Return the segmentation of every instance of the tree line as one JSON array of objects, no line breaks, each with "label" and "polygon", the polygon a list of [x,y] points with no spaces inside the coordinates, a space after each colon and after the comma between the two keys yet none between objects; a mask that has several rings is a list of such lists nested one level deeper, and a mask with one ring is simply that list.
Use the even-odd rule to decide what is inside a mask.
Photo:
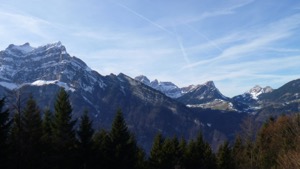
[{"label": "tree line", "polygon": [[250,121],[247,126],[250,133],[245,132],[238,135],[233,143],[225,142],[220,146],[217,152],[213,152],[210,145],[205,141],[201,133],[194,139],[189,141],[175,136],[172,138],[166,138],[159,133],[155,136],[151,150],[148,155],[137,145],[135,137],[128,129],[122,114],[121,109],[117,111],[110,130],[103,130],[95,131],[92,127],[92,123],[86,110],[78,121],[72,119],[72,107],[69,100],[69,96],[63,88],[57,94],[54,106],[54,113],[47,109],[42,112],[33,97],[29,97],[24,108],[14,110],[12,119],[10,116],[10,111],[5,108],[5,98],[0,99],[0,169],[33,169],[35,168],[44,169],[116,169],[120,168],[127,169],[255,169],[284,168],[300,168],[300,115],[288,116],[282,116],[277,119],[271,118],[258,130],[257,134],[253,137]]}]

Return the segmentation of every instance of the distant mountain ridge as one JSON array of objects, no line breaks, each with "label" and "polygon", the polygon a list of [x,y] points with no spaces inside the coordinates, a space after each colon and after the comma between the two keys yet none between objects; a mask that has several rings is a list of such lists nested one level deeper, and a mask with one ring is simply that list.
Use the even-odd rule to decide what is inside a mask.
[{"label": "distant mountain ridge", "polygon": [[118,108],[122,109],[129,129],[136,134],[138,142],[147,150],[149,151],[154,135],[160,132],[166,136],[181,136],[188,139],[196,136],[197,132],[202,131],[208,138],[211,129],[206,126],[201,125],[201,119],[188,108],[182,104],[147,86],[129,77],[124,74],[103,76],[89,68],[84,62],[77,58],[68,54],[65,47],[59,42],[32,48],[28,42],[23,45],[11,45],[0,53],[0,95],[5,96],[9,95],[14,96],[14,92],[18,91],[24,100],[31,95],[35,98],[41,109],[48,107],[53,109],[56,94],[62,86],[68,91],[73,109],[73,118],[78,119],[86,109],[89,111],[89,115],[93,122],[94,128],[100,128],[109,129],[116,111]]},{"label": "distant mountain ridge", "polygon": [[171,82],[150,81],[146,76],[139,76],[134,79],[122,73],[118,75],[111,74],[104,76],[91,69],[79,58],[69,55],[65,47],[59,42],[32,48],[28,42],[22,45],[10,45],[4,50],[0,52],[0,96],[6,96],[17,91],[25,97],[30,94],[36,99],[41,109],[48,107],[52,108],[57,91],[63,86],[70,95],[70,99],[73,109],[73,117],[77,118],[81,116],[84,110],[87,109],[95,127],[108,129],[111,125],[114,114],[118,108],[122,109],[129,129],[135,133],[138,141],[145,149],[149,150],[155,134],[159,132],[166,136],[182,136],[188,139],[195,137],[199,131],[202,131],[208,141],[213,145],[217,145],[225,139],[232,138],[239,128],[239,124],[245,116],[253,116],[259,121],[263,121],[271,116],[277,116],[283,113],[292,113],[299,112],[300,104],[300,80],[298,79],[290,82],[277,89],[263,88],[256,86],[242,95],[231,98],[224,96],[215,85],[213,81],[209,81],[203,84],[193,85],[186,87],[180,88]]},{"label": "distant mountain ridge", "polygon": [[239,102],[252,106],[257,106],[259,101],[259,96],[260,96],[265,93],[269,93],[273,91],[273,89],[269,86],[263,87],[265,88],[258,86],[260,85],[256,85],[248,91],[243,94],[235,96],[232,99],[238,102]]},{"label": "distant mountain ridge", "polygon": [[[240,95],[235,96],[231,98],[224,96],[215,86],[213,81],[209,81],[203,84],[193,85],[186,87],[180,88],[171,82],[158,82],[158,80],[154,80],[152,83],[146,76],[139,76],[135,78],[135,79],[155,89],[160,91],[168,96],[175,96],[172,92],[177,91],[175,92],[180,93],[179,97],[171,97],[191,108],[198,108],[219,110],[240,112],[242,113],[259,114],[259,112],[265,112],[270,115],[272,114],[269,110],[276,105],[276,110],[280,111],[284,110],[291,111],[298,111],[298,108],[289,108],[290,103],[297,104],[300,96],[300,86],[298,83],[298,79],[290,82],[278,89],[273,90],[270,86],[262,87],[256,85],[248,91]],[[167,90],[171,88],[169,88],[162,84],[171,84],[172,88],[177,90]],[[157,84],[161,84],[159,88]],[[285,106],[281,105],[284,102]],[[265,117],[261,119],[267,119]]]},{"label": "distant mountain ridge", "polygon": [[177,98],[183,95],[185,91],[174,84],[175,83],[169,82],[161,82],[156,79],[154,81],[150,81],[146,76],[142,75],[135,77],[134,79],[141,82],[146,85],[151,87],[152,88],[162,92],[163,93],[167,96],[171,98]]},{"label": "distant mountain ridge", "polygon": [[196,107],[216,109],[220,110],[237,111],[242,111],[247,108],[247,106],[237,102],[223,95],[218,89],[215,85],[213,81],[209,81],[203,84],[193,85],[187,86],[189,87],[184,87],[180,88],[171,82],[158,82],[158,80],[151,81],[145,76],[142,75],[135,78],[137,80],[155,89],[160,91],[166,95],[181,102],[189,107]]}]

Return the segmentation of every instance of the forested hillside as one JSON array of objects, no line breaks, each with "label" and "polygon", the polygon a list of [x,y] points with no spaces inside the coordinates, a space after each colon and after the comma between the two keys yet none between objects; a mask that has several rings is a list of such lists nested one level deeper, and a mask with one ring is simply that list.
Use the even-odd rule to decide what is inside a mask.
[{"label": "forested hillside", "polygon": [[291,116],[282,116],[277,119],[270,118],[256,133],[250,118],[245,120],[242,125],[242,131],[236,138],[234,143],[225,142],[219,148],[218,152],[214,153],[209,144],[205,142],[201,133],[193,140],[188,140],[175,136],[171,138],[165,138],[162,134],[158,133],[153,141],[152,150],[148,153],[143,151],[136,142],[135,137],[128,129],[122,114],[121,109],[117,111],[112,125],[109,131],[101,129],[94,131],[92,128],[92,122],[87,115],[87,111],[83,113],[82,117],[75,122],[72,118],[72,109],[69,99],[69,95],[62,88],[57,95],[54,107],[55,112],[50,112],[49,109],[44,110],[44,114],[41,118],[42,111],[32,97],[28,97],[25,107],[21,108],[16,104],[12,118],[10,118],[8,109],[4,109],[5,102],[5,98],[0,99],[0,168],[15,169],[20,168],[24,169],[41,168],[47,168],[52,169],[59,168],[72,169],[76,168],[81,169],[96,168],[161,169],[183,168],[188,169],[201,168],[206,169],[238,169],[242,168],[246,169],[293,168],[300,168],[300,115],[298,114]]}]

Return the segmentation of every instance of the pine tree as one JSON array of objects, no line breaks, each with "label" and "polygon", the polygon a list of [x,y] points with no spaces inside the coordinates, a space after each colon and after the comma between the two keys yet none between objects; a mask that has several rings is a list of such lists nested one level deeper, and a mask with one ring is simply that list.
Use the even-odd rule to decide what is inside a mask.
[{"label": "pine tree", "polygon": [[79,140],[79,144],[82,148],[87,149],[91,147],[92,138],[94,133],[94,131],[92,127],[92,123],[89,118],[88,116],[88,112],[86,111],[84,111],[84,113],[81,118],[81,122],[79,126],[78,134]]},{"label": "pine tree", "polygon": [[155,169],[162,169],[163,153],[162,149],[163,145],[165,139],[163,137],[161,133],[158,133],[155,137],[153,143],[150,153],[149,162],[150,168]]},{"label": "pine tree", "polygon": [[9,142],[9,150],[10,152],[8,157],[10,162],[12,162],[10,168],[16,168],[21,169],[23,164],[23,145],[24,145],[22,137],[23,131],[22,133],[21,122],[21,117],[20,113],[16,112],[15,111],[13,118],[12,127],[10,131],[9,137],[8,140],[9,138],[8,144]]},{"label": "pine tree", "polygon": [[179,149],[179,143],[177,138],[175,136],[173,139],[169,138],[165,139],[165,140],[162,146],[162,162],[161,167],[165,169],[172,169],[176,167],[178,167],[178,163],[180,158]]},{"label": "pine tree", "polygon": [[95,168],[97,168],[97,166],[101,166],[102,169],[108,169],[110,166],[112,155],[113,157],[112,152],[110,149],[110,142],[109,133],[106,131],[102,129],[95,134],[93,138],[94,145],[93,146],[94,155],[92,158],[92,163],[91,165]]},{"label": "pine tree", "polygon": [[235,139],[235,140],[232,150],[232,155],[234,159],[235,167],[238,168],[246,168],[245,166],[246,162],[244,162],[248,159],[245,158],[245,149],[241,138],[240,135],[237,135]]},{"label": "pine tree", "polygon": [[27,144],[36,142],[40,141],[42,133],[42,122],[40,114],[40,111],[35,101],[32,97],[30,97],[26,104],[26,105],[23,111],[22,121],[23,135],[24,143]]},{"label": "pine tree", "polygon": [[227,141],[225,141],[219,148],[217,155],[218,168],[221,169],[233,169],[235,168],[234,163],[234,159],[232,155],[232,150],[230,146],[229,147],[229,142]]},{"label": "pine tree", "polygon": [[10,125],[11,124],[9,120],[9,111],[8,109],[2,110],[4,109],[5,99],[6,98],[2,98],[1,100],[0,98],[0,146],[3,145],[5,145],[7,141],[7,138]]},{"label": "pine tree", "polygon": [[82,162],[81,166],[85,169],[85,168],[89,168],[88,166],[92,157],[92,148],[93,144],[92,139],[94,132],[93,128],[92,127],[92,123],[89,118],[88,116],[88,112],[86,111],[84,111],[84,113],[81,118],[81,123],[80,123],[78,132],[77,132],[79,140],[78,143],[79,155]]},{"label": "pine tree", "polygon": [[43,132],[42,139],[44,143],[47,142],[49,144],[53,143],[52,142],[52,123],[53,117],[51,112],[49,108],[46,108],[44,112],[43,118],[42,121],[42,126]]},{"label": "pine tree", "polygon": [[3,99],[0,99],[0,168],[7,168],[8,163],[8,159],[7,157],[9,152],[8,151],[8,133],[10,128],[11,122],[9,118],[9,110],[7,109],[3,110],[4,108],[5,102],[5,98],[1,98]]},{"label": "pine tree", "polygon": [[203,138],[202,133],[199,133],[196,139],[189,142],[185,156],[187,157],[185,161],[185,168],[190,169],[213,169],[217,167],[216,164],[216,160],[214,155],[209,144],[205,142]]},{"label": "pine tree", "polygon": [[160,133],[159,133],[155,136],[153,145],[150,154],[149,162],[150,164],[150,168],[157,169],[170,169],[177,168],[181,166],[182,154],[183,156],[182,150],[179,144],[178,138],[177,137],[164,139]]},{"label": "pine tree", "polygon": [[51,112],[49,108],[47,108],[44,110],[44,114],[42,122],[42,129],[43,131],[41,139],[42,141],[42,150],[43,150],[42,154],[43,168],[47,168],[51,169],[52,168],[54,152],[53,151],[53,144],[52,127],[52,123],[53,117]]},{"label": "pine tree", "polygon": [[148,167],[146,159],[146,155],[145,151],[141,148],[138,148],[137,158],[137,162],[136,167],[138,169],[148,169]]},{"label": "pine tree", "polygon": [[109,133],[110,139],[110,145],[112,153],[112,168],[135,169],[136,167],[137,156],[138,150],[134,136],[129,132],[126,124],[122,114],[121,110],[118,110],[114,120],[112,124],[112,128],[110,134]]},{"label": "pine tree", "polygon": [[23,128],[22,139],[24,144],[23,148],[24,152],[24,157],[23,157],[25,162],[22,167],[25,168],[39,168],[41,164],[39,160],[40,160],[41,152],[41,148],[42,126],[42,122],[40,114],[40,111],[34,99],[33,99],[31,95],[23,111],[22,121],[22,130]]},{"label": "pine tree", "polygon": [[76,121],[72,121],[72,108],[69,100],[69,96],[66,91],[62,88],[61,88],[57,96],[55,104],[55,112],[52,125],[53,138],[53,142],[57,156],[57,162],[58,168],[69,168],[72,164],[72,159],[74,162],[75,158],[74,155],[76,140],[74,128]]},{"label": "pine tree", "polygon": [[178,148],[178,152],[180,155],[178,161],[178,163],[179,167],[177,168],[184,168],[185,161],[187,157],[186,156],[187,143],[185,139],[182,137],[179,142]]}]

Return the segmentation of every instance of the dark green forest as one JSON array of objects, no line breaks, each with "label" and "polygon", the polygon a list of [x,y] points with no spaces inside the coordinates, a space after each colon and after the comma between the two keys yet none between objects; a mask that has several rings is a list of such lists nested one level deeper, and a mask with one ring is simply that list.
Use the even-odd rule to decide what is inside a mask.
[{"label": "dark green forest", "polygon": [[271,118],[259,129],[255,129],[254,125],[251,119],[245,119],[241,126],[242,130],[236,137],[234,142],[224,142],[219,148],[217,152],[213,152],[210,146],[204,139],[200,132],[194,139],[189,141],[179,137],[166,138],[158,132],[154,139],[152,148],[149,153],[144,152],[137,143],[133,134],[128,129],[122,114],[121,109],[117,111],[110,130],[108,131],[103,129],[96,131],[92,128],[92,121],[89,119],[87,111],[82,112],[82,117],[74,121],[72,118],[72,107],[69,100],[69,96],[65,90],[61,89],[56,96],[53,112],[48,108],[41,111],[33,97],[28,98],[24,107],[21,108],[17,103],[15,108],[12,112],[5,108],[5,98],[0,99],[0,169],[116,169],[120,168],[125,169],[272,169],[291,169],[300,168],[300,115],[282,116],[276,119]]}]

